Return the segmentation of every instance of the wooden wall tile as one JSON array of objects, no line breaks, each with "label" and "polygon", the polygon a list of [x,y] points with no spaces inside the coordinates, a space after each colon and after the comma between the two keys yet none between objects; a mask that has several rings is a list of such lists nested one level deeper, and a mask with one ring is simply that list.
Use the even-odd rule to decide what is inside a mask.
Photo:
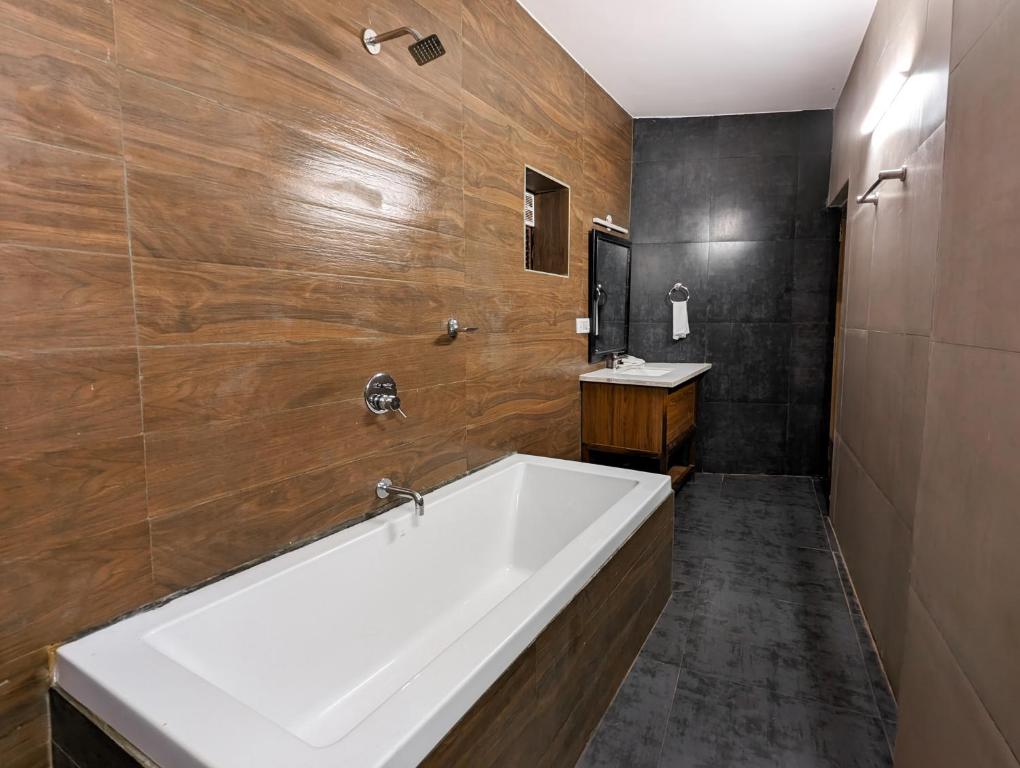
[{"label": "wooden wall tile", "polygon": [[56,544],[40,554],[0,562],[0,605],[10,607],[0,612],[0,658],[15,658],[92,626],[102,623],[149,601],[153,593],[152,587],[148,522],[141,522]]},{"label": "wooden wall tile", "polygon": [[4,534],[0,541],[0,561],[32,553],[40,555],[55,544],[145,520],[147,515],[145,489],[143,441],[141,435],[115,440],[90,442],[86,445],[36,453],[26,457],[0,460],[0,529]]},{"label": "wooden wall tile", "polygon": [[368,216],[293,200],[250,194],[237,188],[180,177],[162,175],[143,170],[133,170],[128,180],[132,204],[132,244],[134,256],[229,264],[329,274],[409,280],[426,284],[458,285],[463,283],[463,242],[460,238],[373,219]]},{"label": "wooden wall tile", "polygon": [[65,352],[2,354],[0,358],[0,388],[5,393],[0,403],[0,457],[14,457],[45,450],[53,450],[91,440],[99,440],[139,434],[141,430],[138,385],[137,355],[134,349],[120,350],[88,350]]},{"label": "wooden wall tile", "polygon": [[121,148],[117,74],[112,64],[79,54],[64,47],[6,27],[0,27],[0,133],[99,153],[118,154]]},{"label": "wooden wall tile", "polygon": [[549,399],[570,398],[577,395],[578,388],[577,377],[587,369],[585,357],[586,345],[580,340],[534,337],[527,335],[493,334],[469,358],[466,397],[466,409],[470,419],[484,418],[488,420],[527,411],[529,404],[543,404]]},{"label": "wooden wall tile", "polygon": [[49,742],[46,693],[49,686],[48,653],[44,648],[20,657],[0,662],[0,764],[15,767],[19,766],[34,767],[45,765],[48,758]]},{"label": "wooden wall tile", "polygon": [[113,4],[105,0],[0,0],[0,16],[10,25],[100,59],[108,59],[112,56],[113,44]]},{"label": "wooden wall tile", "polygon": [[6,242],[55,247],[95,252],[126,253],[126,231],[122,163],[117,160],[0,136],[0,229]]},{"label": "wooden wall tile", "polygon": [[0,350],[41,350],[58,345],[64,348],[122,346],[133,346],[135,342],[130,263],[126,257],[4,245],[0,244],[0,306],[5,307],[0,317]]},{"label": "wooden wall tile", "polygon": [[455,234],[461,233],[460,154],[448,149],[430,166],[420,160],[413,165],[388,161],[361,148],[353,148],[341,137],[325,139],[254,114],[237,111],[180,91],[153,84],[149,79],[127,76],[124,85],[126,156],[130,168],[137,166],[167,174],[181,175],[231,186],[274,200],[289,198],[329,208],[360,213],[382,221]]},{"label": "wooden wall tile", "polygon": [[182,427],[199,427],[211,421],[240,418],[348,400],[380,369],[392,373],[402,392],[465,380],[468,343],[462,340],[456,343],[432,334],[391,339],[367,338],[288,344],[239,344],[143,348],[142,356],[145,420],[149,432]]},{"label": "wooden wall tile", "polygon": [[447,432],[443,431],[332,466],[290,477],[157,518],[152,523],[154,573],[159,588],[169,591],[193,584],[344,522],[353,520],[388,503],[377,499],[373,488],[380,477],[391,477],[396,483],[422,489],[436,486],[467,471],[463,428]]},{"label": "wooden wall tile", "polygon": [[456,315],[462,291],[438,286],[426,292],[414,283],[339,277],[147,259],[135,259],[135,285],[140,339],[146,344],[320,340],[371,336],[398,337],[435,331],[438,339],[445,331],[446,319]]},{"label": "wooden wall tile", "polygon": [[153,517],[229,493],[338,463],[369,450],[376,451],[417,440],[464,423],[462,383],[401,392],[406,419],[395,413],[380,416],[367,411],[359,390],[357,398],[343,402],[259,416],[253,419],[213,424],[194,429],[152,433],[146,438],[149,510]]},{"label": "wooden wall tile", "polygon": [[[189,0],[190,4],[227,24],[271,41],[274,46],[338,78],[349,88],[368,93],[378,102],[391,104],[402,113],[421,117],[438,113],[434,102],[437,97],[453,104],[459,99],[461,63],[460,52],[460,13],[455,20],[433,12],[431,3],[402,0],[345,0],[341,14],[333,3],[286,0],[267,6],[257,0]],[[387,55],[373,59],[365,54],[361,41],[362,29],[370,27],[382,32],[405,25],[414,27],[424,34],[439,34],[447,53],[428,67],[408,66],[410,59],[405,50],[410,39],[397,40],[387,47]],[[446,119],[455,127],[457,116],[451,113]],[[379,85],[374,91],[366,86],[374,83]]]},{"label": "wooden wall tile", "polygon": [[[505,110],[508,114],[521,115],[531,104],[536,111],[548,114],[554,122],[579,128],[584,116],[584,73],[569,56],[515,0],[479,0],[464,5],[464,29],[465,48],[469,46],[486,61],[486,69],[500,71],[518,83],[534,83],[533,73],[541,72],[543,88],[526,88],[527,100],[513,109]],[[469,81],[469,57],[465,54],[465,84]]]},{"label": "wooden wall tile", "polygon": [[[351,41],[359,46],[338,61],[339,76],[306,61],[306,51],[288,52],[263,38],[256,38],[182,3],[165,2],[159,14],[153,14],[145,0],[119,0],[117,18],[119,54],[122,65],[228,105],[257,111],[310,131],[343,132],[353,146],[378,147],[381,137],[406,136],[409,128],[428,137],[432,148],[449,144],[449,135],[459,133],[460,103],[436,97],[435,89],[413,84],[406,74],[400,83],[382,82],[377,78],[387,65],[400,65],[370,56],[360,47],[359,34]],[[346,64],[363,69],[371,84],[364,91],[341,78]],[[398,140],[387,145],[381,156],[389,157],[405,155]],[[301,33],[318,37],[318,28],[304,22]],[[405,58],[400,69],[405,72],[414,62]],[[399,98],[400,108],[386,101],[393,98]],[[429,67],[449,66],[441,59]],[[390,53],[401,53],[398,42]]]}]

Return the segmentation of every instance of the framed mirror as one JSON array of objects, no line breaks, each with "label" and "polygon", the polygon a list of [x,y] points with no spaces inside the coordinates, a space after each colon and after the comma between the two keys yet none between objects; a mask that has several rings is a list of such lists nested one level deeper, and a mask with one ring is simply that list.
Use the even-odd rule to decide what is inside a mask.
[{"label": "framed mirror", "polygon": [[611,353],[626,353],[628,344],[631,253],[631,241],[593,229],[590,236],[589,271],[589,362],[597,362]]}]

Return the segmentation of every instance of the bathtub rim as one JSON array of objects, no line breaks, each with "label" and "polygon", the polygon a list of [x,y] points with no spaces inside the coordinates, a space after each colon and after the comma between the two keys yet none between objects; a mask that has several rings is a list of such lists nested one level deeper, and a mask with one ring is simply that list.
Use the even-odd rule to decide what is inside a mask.
[{"label": "bathtub rim", "polygon": [[[390,522],[414,515],[410,504],[404,504],[237,572],[100,630],[107,636],[99,642],[97,631],[56,650],[56,686],[142,753],[161,764],[193,766],[278,765],[281,758],[309,768],[339,764],[410,766],[425,758],[431,750],[542,631],[563,610],[672,493],[668,476],[515,453],[428,493],[429,500],[436,504],[494,476],[526,463],[637,481],[634,486],[556,554],[529,579],[421,669],[410,684],[395,693],[344,737],[324,747],[316,747],[170,659],[144,641],[148,633],[177,620],[199,607],[206,607],[365,536],[373,535]],[[237,732],[271,733],[273,749],[259,750],[260,763],[237,751],[221,755],[233,742],[220,731],[210,734],[201,722],[222,713]],[[146,670],[147,684],[126,682],[110,665],[111,656]],[[171,701],[154,704],[147,689],[165,686]],[[98,642],[104,658],[95,665],[89,664],[87,649]],[[162,715],[171,715],[175,725],[164,730],[157,724]],[[176,603],[178,616],[156,616]],[[181,714],[212,704],[189,718]]]}]

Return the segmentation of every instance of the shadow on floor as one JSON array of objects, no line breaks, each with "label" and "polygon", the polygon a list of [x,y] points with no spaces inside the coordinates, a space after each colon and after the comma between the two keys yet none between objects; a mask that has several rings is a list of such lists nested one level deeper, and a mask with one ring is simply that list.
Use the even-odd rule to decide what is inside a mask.
[{"label": "shadow on floor", "polygon": [[882,768],[892,765],[891,752],[897,711],[861,612],[853,595],[840,556],[830,547],[830,533],[823,512],[824,496],[809,477],[700,474],[677,495],[673,564],[673,594],[577,766],[585,768]]}]

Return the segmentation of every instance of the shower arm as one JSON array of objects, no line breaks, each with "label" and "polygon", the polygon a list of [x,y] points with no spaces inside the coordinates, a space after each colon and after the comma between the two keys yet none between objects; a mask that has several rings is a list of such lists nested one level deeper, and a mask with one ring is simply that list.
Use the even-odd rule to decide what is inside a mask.
[{"label": "shower arm", "polygon": [[421,34],[413,28],[408,26],[403,26],[390,31],[367,38],[363,41],[368,45],[380,44],[387,41],[407,35],[412,35],[417,42],[423,39]]}]

